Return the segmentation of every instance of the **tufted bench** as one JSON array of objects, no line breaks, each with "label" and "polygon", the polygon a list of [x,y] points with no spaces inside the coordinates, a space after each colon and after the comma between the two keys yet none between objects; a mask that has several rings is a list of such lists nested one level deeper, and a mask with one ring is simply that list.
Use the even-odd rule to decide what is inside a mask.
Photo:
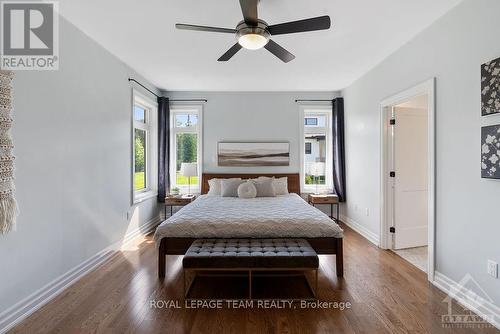
[{"label": "tufted bench", "polygon": [[319,265],[318,255],[306,240],[302,239],[197,239],[190,246],[183,258],[184,278],[184,289],[186,298],[194,279],[186,286],[186,275],[194,273],[195,278],[198,271],[248,271],[249,283],[249,298],[252,298],[252,272],[277,271],[299,271],[303,272],[310,271],[314,272],[315,278],[315,288],[308,282],[312,292],[316,297],[317,283],[317,272]]}]

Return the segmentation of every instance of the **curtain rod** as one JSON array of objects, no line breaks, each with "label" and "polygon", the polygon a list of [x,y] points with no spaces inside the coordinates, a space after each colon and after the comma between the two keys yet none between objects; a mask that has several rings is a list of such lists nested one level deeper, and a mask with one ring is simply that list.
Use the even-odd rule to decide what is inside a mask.
[{"label": "curtain rod", "polygon": [[297,99],[295,100],[296,104],[298,102],[332,102],[334,99],[325,100],[317,99],[316,100],[312,99]]},{"label": "curtain rod", "polygon": [[[170,102],[208,102],[207,99],[169,99]],[[131,81],[132,81],[136,83],[152,94],[158,98],[161,97],[154,92],[138,81],[132,78],[128,78],[129,83]]]}]

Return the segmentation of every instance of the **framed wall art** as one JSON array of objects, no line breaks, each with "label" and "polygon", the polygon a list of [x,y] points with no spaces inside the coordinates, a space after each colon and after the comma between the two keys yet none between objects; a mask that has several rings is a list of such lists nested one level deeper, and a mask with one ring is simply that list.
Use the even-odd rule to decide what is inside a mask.
[{"label": "framed wall art", "polygon": [[290,147],[289,143],[281,142],[218,142],[218,166],[248,167],[275,166],[289,166],[290,160]]},{"label": "framed wall art", "polygon": [[500,179],[500,124],[496,125],[482,127],[481,134],[481,177],[484,178],[496,179]]},{"label": "framed wall art", "polygon": [[500,58],[496,59],[481,65],[481,110],[482,116],[485,116],[500,113]]}]

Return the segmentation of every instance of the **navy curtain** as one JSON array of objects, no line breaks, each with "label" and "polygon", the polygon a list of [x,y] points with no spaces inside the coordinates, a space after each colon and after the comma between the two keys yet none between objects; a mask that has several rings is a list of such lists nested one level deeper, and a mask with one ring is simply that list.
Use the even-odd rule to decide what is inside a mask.
[{"label": "navy curtain", "polygon": [[170,134],[169,136],[170,126],[169,122],[170,118],[169,98],[163,97],[158,97],[158,202],[164,202],[167,193],[170,189],[169,161],[169,146]]},{"label": "navy curtain", "polygon": [[344,102],[343,98],[337,98],[332,101],[332,118],[333,162],[333,179],[334,189],[339,198],[339,201],[344,202],[346,201],[345,176],[345,154],[344,131]]}]

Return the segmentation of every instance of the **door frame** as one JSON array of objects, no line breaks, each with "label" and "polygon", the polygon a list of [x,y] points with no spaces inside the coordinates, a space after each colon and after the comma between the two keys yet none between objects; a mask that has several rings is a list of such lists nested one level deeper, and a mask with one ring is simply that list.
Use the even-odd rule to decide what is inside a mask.
[{"label": "door frame", "polygon": [[390,158],[391,158],[389,145],[392,134],[390,124],[391,111],[393,107],[410,99],[422,95],[428,95],[428,203],[428,251],[427,272],[429,281],[434,281],[435,263],[435,221],[436,217],[435,213],[436,209],[435,202],[435,176],[436,172],[435,165],[435,77],[413,87],[398,93],[382,101],[380,105],[381,119],[380,127],[381,131],[381,195],[380,239],[380,248],[385,249],[392,249],[392,235],[389,231],[389,227],[392,226],[393,218],[392,212],[394,197],[393,199],[391,188],[391,179],[389,175],[391,163]]}]

